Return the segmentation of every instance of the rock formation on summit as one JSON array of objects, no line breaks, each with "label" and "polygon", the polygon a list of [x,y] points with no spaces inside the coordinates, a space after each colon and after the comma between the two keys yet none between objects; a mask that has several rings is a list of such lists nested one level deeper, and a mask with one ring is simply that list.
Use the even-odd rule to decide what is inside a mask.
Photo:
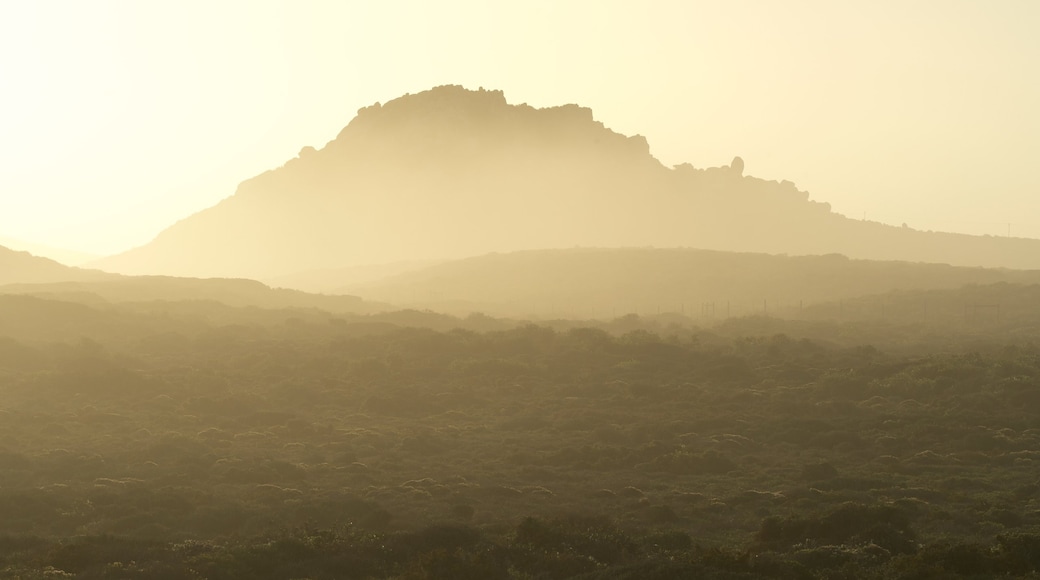
[{"label": "rock formation on summit", "polygon": [[744,162],[741,157],[737,156],[732,161],[730,165],[730,170],[738,176],[742,176],[744,169]]}]

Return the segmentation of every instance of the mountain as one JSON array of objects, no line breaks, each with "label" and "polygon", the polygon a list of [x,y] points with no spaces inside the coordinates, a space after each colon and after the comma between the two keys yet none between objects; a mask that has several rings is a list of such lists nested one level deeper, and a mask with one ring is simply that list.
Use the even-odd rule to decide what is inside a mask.
[{"label": "mountain", "polygon": [[83,252],[28,242],[12,238],[0,236],[0,245],[12,250],[28,252],[36,256],[47,258],[69,266],[80,266],[100,258],[100,256]]},{"label": "mountain", "polygon": [[744,162],[736,157],[730,166],[698,169],[687,163],[669,169],[652,156],[645,137],[616,134],[594,119],[592,111],[574,104],[540,109],[508,104],[502,92],[444,86],[362,109],[337,137],[319,150],[306,146],[287,164],[243,182],[231,197],[168,228],[147,245],[95,263],[96,267],[119,272],[270,279],[295,272],[411,260],[436,260],[527,249],[583,247],[696,247],[731,251],[801,254],[841,253],[856,258],[940,262],[958,265],[1040,268],[1040,240],[983,237],[918,231],[845,218],[788,182],[768,181],[744,175]]},{"label": "mountain", "polygon": [[[367,299],[385,301],[412,308],[426,308],[458,314],[478,311],[493,315],[516,316],[599,318],[630,314],[680,313],[717,318],[754,314],[795,315],[802,307],[885,293],[959,289],[969,285],[1011,284],[1040,285],[1040,270],[991,269],[908,262],[853,260],[837,254],[818,256],[784,256],[688,249],[625,248],[527,251],[487,255],[445,263],[351,288],[351,292]],[[863,311],[863,299],[854,308]]]},{"label": "mountain", "polygon": [[101,271],[69,267],[47,258],[39,257],[23,251],[16,251],[0,245],[0,284],[23,283],[41,283],[75,281],[92,281],[116,278],[116,276]]}]

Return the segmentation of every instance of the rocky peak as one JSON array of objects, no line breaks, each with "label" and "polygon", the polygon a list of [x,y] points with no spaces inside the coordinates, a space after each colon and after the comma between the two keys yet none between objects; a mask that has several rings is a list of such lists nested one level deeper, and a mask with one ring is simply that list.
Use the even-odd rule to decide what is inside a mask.
[{"label": "rocky peak", "polygon": [[528,104],[510,105],[502,91],[481,89],[471,90],[455,85],[446,85],[359,109],[357,115],[329,145],[330,150],[374,151],[382,149],[380,143],[398,153],[411,148],[415,154],[434,155],[457,153],[459,145],[485,153],[519,148],[542,149],[579,149],[586,153],[596,151],[615,157],[620,155],[633,161],[658,163],[650,154],[649,145],[643,136],[628,137],[614,132],[595,120],[591,109],[574,104],[536,109]]}]

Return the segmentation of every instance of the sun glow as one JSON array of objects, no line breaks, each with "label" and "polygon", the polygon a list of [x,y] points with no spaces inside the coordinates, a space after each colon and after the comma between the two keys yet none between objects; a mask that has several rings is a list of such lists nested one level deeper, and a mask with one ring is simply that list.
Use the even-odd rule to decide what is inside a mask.
[{"label": "sun glow", "polygon": [[7,3],[0,7],[0,61],[5,85],[0,110],[1,235],[106,254],[146,242],[167,226],[232,194],[238,182],[283,163],[305,145],[321,147],[363,106],[448,83],[503,89],[511,102],[545,106],[574,102],[592,108],[598,120],[620,133],[646,135],[654,154],[667,164],[721,165],[739,153],[755,176],[792,180],[842,213],[921,228],[997,234],[1040,236],[1034,192],[1040,189],[1040,177],[1028,170],[1040,124],[1038,80],[1027,73],[1040,55],[1038,4],[951,2],[841,4],[807,1],[793,2],[690,3],[661,1],[636,8],[621,2],[581,3],[388,2],[375,4],[254,1],[133,3],[120,1]]}]

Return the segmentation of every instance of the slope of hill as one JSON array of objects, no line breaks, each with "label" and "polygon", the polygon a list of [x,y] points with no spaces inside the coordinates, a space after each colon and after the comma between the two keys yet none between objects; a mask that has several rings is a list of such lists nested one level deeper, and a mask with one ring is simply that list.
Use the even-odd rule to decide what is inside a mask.
[{"label": "slope of hill", "polygon": [[26,252],[13,250],[0,245],[0,284],[21,283],[40,283],[74,281],[85,281],[113,279],[118,277],[111,274],[95,270],[91,270],[69,267],[47,258],[38,257]]},{"label": "slope of hill", "polygon": [[50,259],[69,266],[79,266],[99,259],[101,256],[73,250],[34,243],[8,237],[0,236],[0,246],[17,251],[28,252],[36,256]]},{"label": "slope of hill", "polygon": [[121,277],[109,280],[45,283],[25,283],[0,285],[0,295],[24,295],[91,305],[161,301],[165,302],[206,301],[218,303],[233,307],[252,307],[273,309],[296,308],[316,308],[336,313],[359,313],[385,310],[385,305],[363,301],[358,297],[346,295],[326,296],[288,289],[273,289],[257,281],[241,279],[202,279],[155,276]]},{"label": "slope of hill", "polygon": [[852,260],[840,255],[794,257],[684,249],[640,249],[580,249],[531,251],[488,255],[445,263],[350,289],[355,295],[402,305],[460,313],[478,311],[502,315],[609,317],[628,313],[681,312],[697,316],[708,303],[716,316],[749,314],[795,308],[815,303],[900,290],[954,289],[969,284],[1009,283],[1040,284],[1040,271],[957,267],[941,264]]},{"label": "slope of hill", "polygon": [[[956,288],[916,289],[861,296],[839,302],[834,301],[815,304],[800,311],[800,318],[808,320],[889,320],[904,323],[957,325],[976,334],[987,333],[1007,339],[1019,338],[1026,334],[1035,334],[1040,325],[1040,283],[1035,282],[970,284]],[[933,335],[928,340],[937,347],[943,342],[944,336]],[[993,332],[999,327],[1003,334]]]},{"label": "slope of hill", "polygon": [[605,128],[588,109],[573,105],[541,109],[507,103],[503,93],[444,86],[363,109],[337,137],[320,150],[307,147],[283,166],[243,182],[233,196],[170,227],[145,246],[96,262],[97,267],[117,272],[270,278],[294,272],[409,260],[457,258],[492,252],[569,247],[696,247],[725,250],[799,254],[842,253],[856,258],[889,259],[1040,269],[1040,240],[995,238],[925,232],[844,218],[787,182],[767,181],[744,175],[739,157],[729,167],[697,169],[688,164],[667,169],[650,154],[649,145],[641,136],[627,137]]},{"label": "slope of hill", "polygon": [[307,292],[331,294],[349,293],[349,288],[358,285],[377,281],[385,278],[435,265],[437,261],[426,260],[422,261],[407,261],[384,264],[375,264],[338,268],[333,268],[303,271],[261,280],[273,288],[290,288]]},{"label": "slope of hill", "polygon": [[158,276],[125,276],[98,271],[69,267],[49,259],[37,257],[25,252],[17,252],[0,246],[0,295],[25,295],[94,306],[115,303],[159,301],[171,302],[190,301],[211,301],[235,307],[282,308],[319,308],[330,312],[345,313],[360,313],[386,310],[386,305],[364,301],[354,296],[344,295],[326,296],[289,289],[271,288],[257,281],[241,279],[205,279]]}]

